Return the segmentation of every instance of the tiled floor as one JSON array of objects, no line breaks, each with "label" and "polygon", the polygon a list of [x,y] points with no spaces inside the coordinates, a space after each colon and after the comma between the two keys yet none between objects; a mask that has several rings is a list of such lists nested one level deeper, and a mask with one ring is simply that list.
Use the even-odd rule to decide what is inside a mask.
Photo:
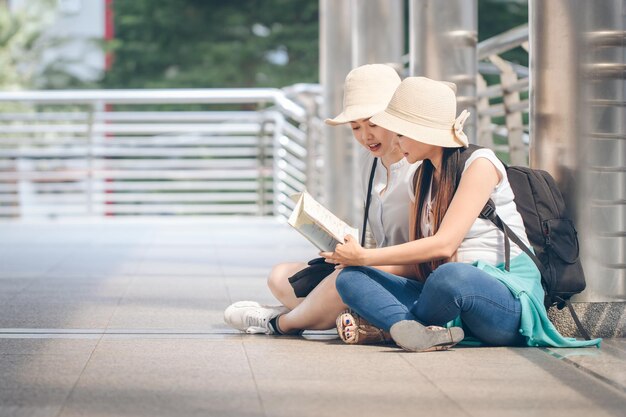
[{"label": "tiled floor", "polygon": [[231,416],[512,416],[623,416],[626,409],[626,340],[605,340],[601,349],[457,348],[452,351],[423,354],[406,353],[390,346],[346,346],[329,333],[312,333],[303,338],[279,338],[238,334],[223,324],[222,311],[230,302],[243,299],[273,302],[264,280],[271,265],[280,261],[300,261],[315,256],[316,250],[287,226],[272,219],[232,218],[199,220],[87,222],[27,224],[0,222],[0,416]]}]

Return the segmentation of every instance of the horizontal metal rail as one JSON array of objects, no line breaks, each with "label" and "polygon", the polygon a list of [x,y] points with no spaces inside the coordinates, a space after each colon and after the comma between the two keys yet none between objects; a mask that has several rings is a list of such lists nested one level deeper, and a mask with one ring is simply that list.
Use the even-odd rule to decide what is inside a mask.
[{"label": "horizontal metal rail", "polygon": [[[320,115],[321,89],[319,85],[298,84],[284,89],[210,89],[108,90],[0,92],[0,216],[129,215],[277,214],[287,216],[293,204],[288,196],[304,189],[318,196],[323,193],[321,178],[317,171],[324,163],[320,149],[323,121]],[[527,157],[528,127],[524,120],[528,107],[528,69],[500,58],[502,53],[520,46],[527,51],[528,27],[524,25],[477,44],[481,74],[497,75],[500,81],[491,85],[478,81],[477,107],[479,143],[510,155],[511,162],[524,164]],[[593,42],[614,43],[623,35],[612,33],[597,37]],[[623,73],[623,68],[593,68],[610,76]],[[459,42],[468,41],[467,33],[452,33]]]},{"label": "horizontal metal rail", "polygon": [[[124,216],[161,215],[269,214],[284,213],[285,192],[301,191],[306,187],[308,167],[308,122],[311,118],[304,108],[277,89],[201,89],[197,90],[131,90],[53,91],[0,93],[0,217]],[[215,110],[190,111],[186,104],[217,105]],[[231,104],[244,106],[247,110],[220,110]],[[155,105],[168,105],[168,111],[155,110]]]},{"label": "horizontal metal rail", "polygon": [[306,113],[302,107],[285,96],[281,90],[268,88],[230,89],[173,89],[151,90],[78,90],[34,91],[0,92],[0,102],[16,102],[38,104],[67,104],[71,105],[118,104],[245,104],[250,103],[275,105],[282,112],[300,121],[304,120]]},{"label": "horizontal metal rail", "polygon": [[524,24],[497,35],[478,43],[477,50],[477,56],[480,61],[494,55],[499,55],[510,50],[523,45],[526,42],[528,42],[529,30],[528,24]]},{"label": "horizontal metal rail", "polygon": [[[511,163],[525,166],[528,162],[528,150],[529,136],[528,127],[524,120],[529,111],[528,89],[529,90],[528,68],[503,60],[500,55],[512,49],[520,47],[527,51],[529,30],[527,25],[523,25],[505,32],[479,43],[477,47],[477,56],[480,61],[479,68],[477,96],[478,128],[478,143],[507,154]],[[496,75],[499,79],[499,83],[487,85],[484,76],[492,76]]]}]

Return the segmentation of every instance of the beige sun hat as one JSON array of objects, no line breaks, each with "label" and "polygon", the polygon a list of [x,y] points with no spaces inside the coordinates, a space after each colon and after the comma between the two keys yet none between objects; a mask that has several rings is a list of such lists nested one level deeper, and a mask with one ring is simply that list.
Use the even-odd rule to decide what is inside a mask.
[{"label": "beige sun hat", "polygon": [[468,146],[468,139],[463,130],[463,125],[470,114],[466,109],[456,118],[456,99],[454,90],[449,83],[437,81],[424,77],[407,77],[398,87],[386,109],[371,118],[372,123],[417,141],[424,143],[448,148]]},{"label": "beige sun hat", "polygon": [[401,80],[396,70],[390,66],[383,64],[368,64],[356,68],[349,72],[346,78],[344,86],[343,111],[334,118],[325,120],[325,123],[332,125],[337,125],[371,117],[375,114],[384,110]]}]

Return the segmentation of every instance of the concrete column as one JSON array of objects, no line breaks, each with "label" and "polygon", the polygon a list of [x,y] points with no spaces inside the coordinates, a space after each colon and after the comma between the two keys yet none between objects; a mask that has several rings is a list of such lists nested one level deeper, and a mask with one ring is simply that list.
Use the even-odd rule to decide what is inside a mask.
[{"label": "concrete column", "polygon": [[405,52],[404,43],[404,26],[403,22],[404,12],[404,2],[400,0],[351,0],[351,7],[353,19],[352,30],[352,66],[355,67],[366,64],[379,63],[384,63],[392,65],[402,74],[402,58]]},{"label": "concrete column", "polygon": [[[404,4],[402,0],[320,0],[320,79],[323,91],[322,117],[332,117],[342,110],[343,83],[347,74],[352,68],[369,63],[386,63],[394,66],[402,73],[402,57],[404,52],[403,27]],[[325,204],[339,216],[356,226],[361,227],[362,211],[362,203],[359,199],[360,175],[353,162],[356,144],[349,129],[345,127],[333,127],[325,126],[324,131],[324,142]]]},{"label": "concrete column", "polygon": [[[351,0],[351,15],[353,16],[351,32],[352,36],[352,68],[367,64],[382,63],[392,65],[402,76],[404,73],[402,59],[405,49],[403,16],[404,18],[404,2],[400,0]],[[358,190],[360,181],[359,177],[363,173],[356,164],[352,164],[353,177],[355,180],[352,195],[353,207],[351,211],[355,223],[360,229],[364,202],[359,200],[362,193]],[[355,160],[359,145],[353,140],[351,144],[353,160]]]},{"label": "concrete column", "polygon": [[548,170],[557,179],[574,217],[579,231],[583,262],[587,276],[588,288],[579,299],[598,301],[605,300],[626,300],[626,214],[624,201],[626,197],[626,168],[625,87],[624,78],[626,68],[623,49],[626,29],[622,16],[625,10],[622,0],[604,0],[589,2],[582,0],[532,0],[531,5],[530,37],[531,51],[531,166]]},{"label": "concrete column", "polygon": [[622,0],[530,0],[530,130],[531,134],[530,165],[550,172],[558,182],[579,233],[581,257],[587,280],[587,289],[574,299],[584,322],[594,334],[604,336],[624,335],[626,290],[626,167],[626,128],[625,83],[626,69],[624,51],[626,27],[623,17],[626,10]]},{"label": "concrete column", "polygon": [[409,50],[410,54],[409,71],[412,76],[425,76],[433,79],[455,82],[458,88],[457,97],[459,112],[463,109],[468,109],[472,114],[465,126],[465,130],[471,142],[476,144],[476,93],[477,59],[476,51],[477,39],[477,0],[409,0]]},{"label": "concrete column", "polygon": [[[343,102],[343,85],[346,75],[351,69],[351,1],[320,0],[320,82],[322,86],[322,96],[321,119],[333,117],[341,111]],[[352,171],[352,142],[350,130],[324,125],[322,143],[323,167],[317,172],[322,172],[324,176],[324,188],[325,192],[321,198],[322,202],[332,211],[340,217],[349,221],[353,203],[345,197],[346,191],[354,189],[354,181]]]}]

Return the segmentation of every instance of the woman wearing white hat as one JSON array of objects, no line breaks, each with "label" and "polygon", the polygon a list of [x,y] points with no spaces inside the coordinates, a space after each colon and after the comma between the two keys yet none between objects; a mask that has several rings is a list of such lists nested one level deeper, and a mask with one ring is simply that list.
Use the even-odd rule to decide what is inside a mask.
[{"label": "woman wearing white hat", "polygon": [[[502,232],[488,220],[479,218],[479,214],[490,198],[494,201],[497,213],[522,241],[529,246],[522,218],[518,212],[504,166],[491,150],[483,148],[473,151],[461,168],[460,150],[469,146],[462,127],[469,114],[465,110],[456,118],[456,96],[447,84],[422,77],[409,77],[400,84],[386,109],[370,118],[372,122],[398,134],[400,146],[409,162],[423,160],[411,188],[413,204],[410,222],[411,242],[385,248],[365,249],[350,237],[332,253],[321,253],[327,260],[344,268],[336,280],[337,289],[344,302],[373,325],[390,332],[393,339],[402,348],[412,351],[444,350],[462,340],[466,331],[481,342],[492,345],[531,345],[574,346],[598,344],[598,340],[586,342],[563,338],[549,322],[542,301],[539,306],[528,301],[528,294],[538,294],[538,299],[543,300],[539,271],[530,258],[515,245],[511,245],[510,271],[505,271],[503,265],[505,257]],[[418,280],[408,279],[369,267],[377,265],[401,265],[414,266]],[[352,323],[344,323],[343,331],[350,333],[356,330]],[[460,167],[463,171],[457,188],[457,173]]]},{"label": "woman wearing white hat", "polygon": [[[378,247],[406,242],[409,236],[407,215],[409,204],[407,186],[418,164],[408,164],[400,149],[395,134],[377,126],[370,121],[371,116],[385,109],[390,99],[401,80],[396,71],[390,66],[378,64],[357,67],[347,75],[344,87],[344,103],[342,113],[332,119],[327,119],[326,123],[332,125],[350,124],[354,137],[361,146],[357,163],[362,174],[363,202],[366,198],[370,175],[374,175],[369,209],[368,226]],[[248,333],[283,334],[293,334],[305,330],[323,330],[333,328],[338,314],[346,308],[337,293],[335,285],[336,271],[324,279],[305,297],[297,297],[288,279],[295,273],[306,267],[306,263],[285,263],[274,266],[267,281],[271,291],[282,304],[281,306],[265,306],[253,301],[243,301],[232,304],[225,311],[225,321],[232,327]],[[395,272],[402,272],[396,267]]]}]

